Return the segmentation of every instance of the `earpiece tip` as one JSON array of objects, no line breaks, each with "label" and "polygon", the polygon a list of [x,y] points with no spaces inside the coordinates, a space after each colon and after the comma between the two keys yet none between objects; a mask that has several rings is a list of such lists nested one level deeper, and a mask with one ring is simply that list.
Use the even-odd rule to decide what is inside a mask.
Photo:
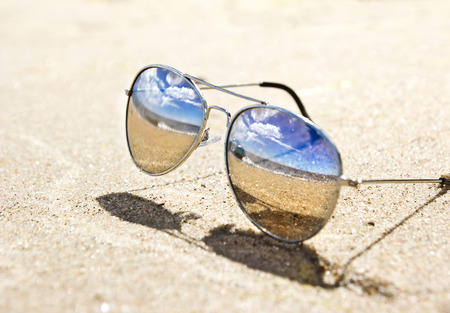
[{"label": "earpiece tip", "polygon": [[450,174],[443,174],[445,175],[441,175],[440,180],[441,180],[441,184],[443,185],[450,186]]}]

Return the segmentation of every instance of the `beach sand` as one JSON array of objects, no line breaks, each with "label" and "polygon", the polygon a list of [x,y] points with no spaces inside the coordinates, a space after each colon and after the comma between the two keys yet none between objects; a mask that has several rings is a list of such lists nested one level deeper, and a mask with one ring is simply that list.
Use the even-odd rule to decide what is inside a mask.
[{"label": "beach sand", "polygon": [[[450,281],[449,192],[437,185],[388,185],[341,189],[336,208],[321,232],[301,245],[281,243],[263,234],[245,217],[235,200],[226,177],[223,142],[199,148],[176,171],[154,178],[139,171],[130,157],[125,134],[126,90],[140,68],[152,63],[165,64],[216,84],[251,83],[266,80],[285,84],[296,90],[313,120],[328,134],[340,151],[345,175],[357,178],[435,178],[450,172],[450,17],[450,2],[445,0],[363,0],[212,1],[64,0],[24,0],[0,2],[1,71],[0,88],[0,312],[439,312],[450,312]],[[244,86],[234,90],[296,112],[296,105],[283,90]],[[233,114],[250,102],[210,90],[203,90],[209,106],[221,106]],[[226,115],[212,109],[208,125],[211,136],[225,136]],[[250,184],[250,175],[241,179],[245,192],[262,199],[265,194]],[[313,211],[308,213],[320,226],[325,215]],[[300,192],[284,201],[307,201]],[[285,209],[283,204],[269,198],[263,202]]]}]

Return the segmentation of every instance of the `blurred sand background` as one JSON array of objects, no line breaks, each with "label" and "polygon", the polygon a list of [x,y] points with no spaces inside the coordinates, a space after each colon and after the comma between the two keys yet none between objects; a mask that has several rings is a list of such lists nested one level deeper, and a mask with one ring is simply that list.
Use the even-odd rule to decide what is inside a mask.
[{"label": "blurred sand background", "polygon": [[[302,246],[281,244],[263,236],[244,218],[227,185],[222,144],[217,143],[197,150],[185,164],[173,173],[156,178],[139,173],[130,159],[125,140],[125,89],[129,87],[136,72],[146,64],[162,63],[218,84],[269,81],[285,83],[297,91],[315,122],[335,141],[342,156],[346,176],[368,178],[415,177],[436,177],[450,171],[450,2],[445,0],[236,1],[39,0],[2,1],[0,5],[0,107],[0,312],[450,312],[450,274],[449,215],[450,193],[430,185],[371,186],[343,190],[331,220],[321,232]],[[245,93],[294,111],[296,106],[282,91],[248,88]],[[235,111],[247,102],[210,91],[205,93],[209,103]],[[211,135],[225,134],[225,117],[220,112],[211,117]]]}]

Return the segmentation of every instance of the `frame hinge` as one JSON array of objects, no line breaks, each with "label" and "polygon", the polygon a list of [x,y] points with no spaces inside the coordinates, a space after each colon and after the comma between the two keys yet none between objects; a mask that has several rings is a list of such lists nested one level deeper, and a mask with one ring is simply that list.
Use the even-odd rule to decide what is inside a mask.
[{"label": "frame hinge", "polygon": [[342,186],[357,187],[361,184],[362,181],[358,179],[353,179],[343,176],[342,175],[339,179],[340,183]]}]

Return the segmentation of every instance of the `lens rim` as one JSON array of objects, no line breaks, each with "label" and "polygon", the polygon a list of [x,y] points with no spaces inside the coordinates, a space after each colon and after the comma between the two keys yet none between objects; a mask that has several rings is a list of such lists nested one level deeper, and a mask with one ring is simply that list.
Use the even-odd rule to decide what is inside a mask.
[{"label": "lens rim", "polygon": [[[343,170],[342,160],[340,154],[335,145],[326,133],[318,126],[310,120],[287,110],[279,107],[268,105],[250,105],[239,110],[231,119],[228,127],[225,139],[225,145],[224,149],[225,153],[225,164],[229,185],[233,193],[234,197],[242,211],[251,222],[260,230],[265,234],[277,240],[289,243],[297,243],[302,242],[314,236],[323,229],[330,219],[328,218],[323,226],[309,236],[299,239],[290,239],[281,237],[273,234],[253,220],[244,208],[238,197],[235,189],[234,189],[229,170],[228,161],[228,143],[230,134],[234,123],[239,116],[246,111],[253,109],[259,108],[274,109],[283,112],[300,119],[315,130],[328,141],[328,142],[337,156],[338,160],[339,171],[338,178],[342,176]],[[341,184],[338,182],[337,191],[337,198],[339,197]],[[332,215],[335,209],[336,205],[332,209],[330,216]]]},{"label": "lens rim", "polygon": [[[152,64],[142,68],[136,75],[132,82],[131,86],[127,94],[128,97],[127,101],[125,121],[125,127],[127,144],[128,150],[135,166],[141,171],[149,175],[154,176],[160,176],[168,173],[174,170],[183,164],[187,159],[199,145],[203,137],[206,127],[209,114],[208,106],[206,100],[201,91],[193,81],[181,72],[171,67],[165,65],[157,64]],[[203,116],[203,120],[201,128],[197,135],[197,137],[183,157],[173,166],[166,170],[161,172],[155,173],[150,172],[142,168],[136,161],[131,150],[129,139],[128,128],[128,115],[132,91],[137,80],[142,73],[147,70],[152,68],[160,68],[171,72],[182,77],[193,89],[199,97],[201,101],[203,108],[202,112]]]}]

